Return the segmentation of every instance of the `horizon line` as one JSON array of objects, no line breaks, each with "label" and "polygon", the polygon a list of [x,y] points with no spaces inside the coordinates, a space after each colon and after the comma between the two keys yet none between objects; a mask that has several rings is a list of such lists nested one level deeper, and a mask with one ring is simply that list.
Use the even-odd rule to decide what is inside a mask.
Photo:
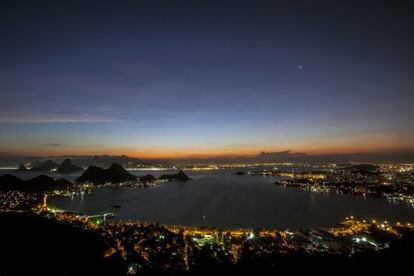
[{"label": "horizon line", "polygon": [[198,159],[206,160],[211,159],[250,159],[259,158],[262,156],[266,156],[262,159],[301,159],[324,158],[330,158],[352,156],[363,156],[367,157],[372,156],[386,155],[401,156],[414,155],[414,149],[408,150],[396,150],[370,151],[334,152],[310,153],[290,150],[276,151],[263,151],[252,153],[226,153],[208,154],[202,153],[186,154],[182,155],[178,154],[175,155],[171,154],[135,154],[121,153],[109,154],[105,153],[87,154],[26,154],[0,153],[0,158],[48,158],[77,157],[95,157],[93,156],[102,157],[106,156],[109,157],[122,157],[122,156],[134,159],[153,160],[175,160]]}]

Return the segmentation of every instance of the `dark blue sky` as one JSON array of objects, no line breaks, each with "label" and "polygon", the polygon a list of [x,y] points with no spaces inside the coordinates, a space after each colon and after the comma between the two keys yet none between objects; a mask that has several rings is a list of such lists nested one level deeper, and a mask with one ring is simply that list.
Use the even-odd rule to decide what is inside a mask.
[{"label": "dark blue sky", "polygon": [[289,149],[311,153],[383,151],[405,151],[414,149],[414,68],[414,8],[409,1],[138,1],[2,1],[0,5],[0,134],[0,154],[82,154],[121,153],[139,156],[162,156],[248,154],[264,150],[273,151]]}]

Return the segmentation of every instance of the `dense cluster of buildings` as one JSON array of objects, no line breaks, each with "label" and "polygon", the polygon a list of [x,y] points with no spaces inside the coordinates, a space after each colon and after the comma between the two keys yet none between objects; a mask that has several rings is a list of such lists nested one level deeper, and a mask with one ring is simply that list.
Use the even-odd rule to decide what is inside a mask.
[{"label": "dense cluster of buildings", "polygon": [[[229,266],[235,266],[251,260],[263,260],[268,266],[276,265],[286,257],[301,253],[310,256],[352,256],[356,254],[375,253],[389,248],[392,242],[399,239],[408,231],[414,234],[414,225],[398,222],[392,225],[386,221],[366,221],[348,217],[336,227],[328,229],[302,229],[288,230],[211,228],[153,224],[139,222],[111,221],[111,214],[91,216],[57,210],[48,206],[47,201],[48,196],[57,194],[72,195],[76,193],[88,193],[96,186],[86,183],[79,183],[63,190],[31,194],[18,191],[9,191],[0,193],[0,211],[5,212],[24,212],[42,216],[78,227],[86,231],[93,231],[100,234],[107,246],[105,258],[122,260],[125,264],[127,273],[132,274],[154,269],[171,272],[189,271],[211,264]],[[323,168],[296,168],[290,170],[266,169],[250,171],[249,175],[277,175],[281,179],[277,184],[313,191],[333,191],[345,193],[379,196],[403,201],[414,205],[414,171],[412,165],[398,166],[393,165],[371,166],[358,166],[339,168],[330,165]],[[117,186],[126,186],[143,187],[147,185],[156,185],[160,180],[149,182],[129,181],[117,183]]]},{"label": "dense cluster of buildings", "polygon": [[414,206],[414,167],[411,163],[404,165],[381,165],[377,166],[369,165],[357,165],[349,167],[333,169],[322,171],[304,171],[296,173],[292,172],[273,172],[285,178],[275,183],[277,184],[317,192],[333,192],[367,196],[374,196],[383,197],[390,201],[407,203]]},{"label": "dense cluster of buildings", "polygon": [[386,221],[379,222],[373,221],[358,220],[352,217],[348,217],[336,227],[325,229],[284,230],[245,229],[203,228],[141,223],[137,222],[120,222],[91,218],[73,213],[57,212],[44,205],[39,205],[36,212],[40,215],[68,223],[86,230],[99,232],[107,243],[105,258],[122,259],[127,266],[127,273],[134,274],[144,271],[156,269],[171,272],[189,271],[210,263],[231,266],[253,259],[265,259],[268,265],[279,262],[287,255],[294,255],[300,252],[309,256],[318,255],[325,256],[330,255],[351,256],[355,254],[374,254],[388,248],[391,242],[400,239],[404,231],[414,231],[414,227],[409,223],[404,224],[398,223],[392,225]]},{"label": "dense cluster of buildings", "polygon": [[34,194],[31,194],[19,191],[3,191],[5,192],[0,192],[0,212],[15,211],[26,211],[31,209],[35,204],[39,202],[38,196]]}]

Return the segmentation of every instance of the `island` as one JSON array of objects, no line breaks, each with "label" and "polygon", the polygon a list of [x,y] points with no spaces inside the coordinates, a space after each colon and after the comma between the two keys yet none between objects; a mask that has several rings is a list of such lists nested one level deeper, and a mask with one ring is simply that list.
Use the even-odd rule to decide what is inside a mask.
[{"label": "island", "polygon": [[82,175],[75,180],[76,183],[82,183],[86,182],[91,183],[97,185],[101,185],[107,183],[113,183],[113,184],[126,182],[131,181],[137,181],[138,177],[129,173],[128,171],[124,169],[121,165],[117,163],[113,163],[110,167],[106,169],[98,167],[91,165],[86,169]]},{"label": "island", "polygon": [[159,179],[163,180],[174,181],[186,181],[191,180],[181,169],[178,173],[174,174],[166,174],[159,177]]},{"label": "island", "polygon": [[33,166],[30,170],[33,171],[55,171],[58,169],[59,165],[51,160],[46,160],[46,161],[39,163]]},{"label": "island", "polygon": [[70,173],[82,171],[83,169],[80,167],[73,164],[72,164],[71,160],[67,158],[67,159],[64,160],[61,165],[57,168],[57,172],[67,174],[65,173]]}]

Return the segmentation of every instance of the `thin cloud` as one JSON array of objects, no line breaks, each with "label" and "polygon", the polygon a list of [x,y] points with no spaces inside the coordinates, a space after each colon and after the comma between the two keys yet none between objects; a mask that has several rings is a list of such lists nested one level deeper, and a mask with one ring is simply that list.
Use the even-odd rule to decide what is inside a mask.
[{"label": "thin cloud", "polygon": [[108,119],[92,118],[30,118],[32,119],[26,118],[0,118],[0,123],[5,124],[40,124],[61,123],[110,123],[119,122],[119,120]]},{"label": "thin cloud", "polygon": [[64,146],[60,143],[51,143],[46,145],[49,147],[59,147]]}]

